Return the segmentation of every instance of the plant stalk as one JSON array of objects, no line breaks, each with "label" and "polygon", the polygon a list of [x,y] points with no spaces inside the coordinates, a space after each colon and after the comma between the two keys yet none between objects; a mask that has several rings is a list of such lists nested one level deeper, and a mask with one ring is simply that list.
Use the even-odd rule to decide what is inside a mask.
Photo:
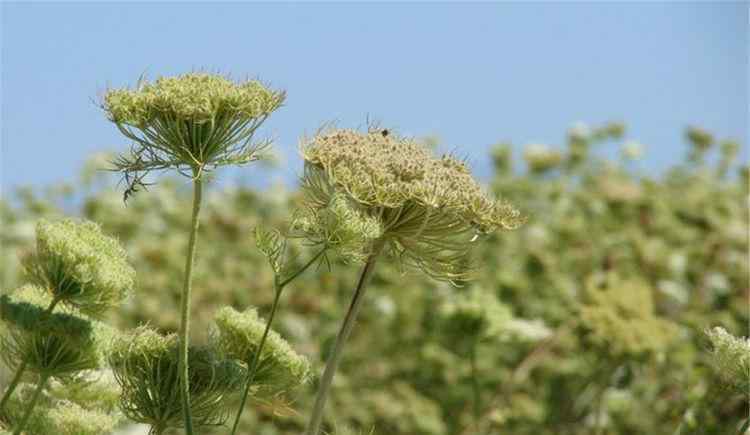
[{"label": "plant stalk", "polygon": [[188,435],[194,435],[190,408],[189,375],[188,357],[189,347],[190,319],[190,302],[192,286],[192,278],[199,218],[202,199],[202,180],[198,171],[194,170],[192,216],[185,270],[184,283],[181,299],[181,315],[179,361],[181,395],[183,411],[185,432]]},{"label": "plant stalk", "polygon": [[21,420],[14,430],[13,435],[20,435],[23,429],[26,425],[33,411],[46,383],[48,376],[42,375],[39,380],[36,387],[35,391]]},{"label": "plant stalk", "polygon": [[481,392],[478,379],[477,358],[477,344],[475,339],[471,347],[470,354],[471,376],[472,380],[473,402],[473,414],[476,432],[478,435],[480,430],[481,410]]},{"label": "plant stalk", "polygon": [[377,242],[361,272],[360,277],[348,310],[325,368],[321,381],[309,424],[305,432],[306,435],[318,435],[320,431],[326,401],[329,394],[335,372],[341,357],[344,345],[350,334],[362,305],[364,293],[372,275],[377,258],[383,246],[381,242]]},{"label": "plant stalk", "polygon": [[232,430],[230,435],[235,435],[237,429],[244,409],[249,392],[251,386],[258,369],[261,354],[277,310],[278,304],[284,287],[296,278],[313,264],[325,252],[325,248],[316,254],[312,259],[296,272],[286,279],[281,282],[278,281],[278,276],[274,276],[274,285],[275,295],[270,314],[266,324],[265,329],[257,350],[250,365],[239,409],[236,415]]},{"label": "plant stalk", "polygon": [[[1,415],[6,404],[10,397],[17,387],[20,382],[25,371],[27,366],[27,361],[24,359],[18,367],[10,383],[4,393],[0,402],[0,415]],[[50,302],[50,303],[45,312],[45,316],[51,313],[60,300],[61,299],[55,298]]]}]

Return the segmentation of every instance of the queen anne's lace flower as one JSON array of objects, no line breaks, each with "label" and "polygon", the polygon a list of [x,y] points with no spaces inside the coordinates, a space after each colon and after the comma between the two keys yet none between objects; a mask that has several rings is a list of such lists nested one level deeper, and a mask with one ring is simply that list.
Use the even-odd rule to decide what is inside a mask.
[{"label": "queen anne's lace flower", "polygon": [[[271,391],[278,391],[294,387],[306,383],[310,377],[310,363],[306,358],[296,353],[289,343],[285,340],[275,331],[269,331],[258,363],[258,367],[253,380],[254,384]],[[217,312],[214,320],[218,330],[217,343],[219,348],[229,357],[241,361],[250,366],[257,351],[266,326],[266,321],[259,317],[256,310],[250,309],[243,312],[239,312],[230,307],[224,307]]]},{"label": "queen anne's lace flower", "polygon": [[8,295],[0,296],[0,319],[9,325],[0,342],[3,358],[10,367],[15,368],[23,361],[30,370],[46,377],[63,377],[83,370],[99,368],[103,365],[108,344],[116,332],[112,328],[102,323],[79,316],[72,310],[50,313],[47,309],[50,299],[41,289],[27,285]]},{"label": "queen anne's lace flower", "polygon": [[57,222],[43,220],[38,223],[36,231],[37,241],[36,252],[26,257],[24,263],[29,278],[37,285],[49,291],[54,298],[89,315],[98,317],[104,314],[106,310],[120,303],[131,293],[135,282],[135,271],[127,260],[127,254],[117,240],[103,234],[99,226],[93,222],[68,219]]},{"label": "queen anne's lace flower", "polygon": [[[333,203],[351,209],[342,215],[363,216],[377,220],[372,224],[361,218],[351,220],[370,230],[371,243],[364,243],[365,247],[374,245],[378,241],[388,245],[396,256],[406,264],[417,267],[437,279],[456,280],[465,276],[466,266],[463,262],[466,253],[478,236],[500,229],[514,229],[523,222],[520,213],[508,203],[491,198],[472,177],[466,163],[448,154],[437,158],[416,141],[385,131],[360,132],[355,130],[342,129],[325,131],[304,142],[301,148],[306,168],[303,183],[309,206],[314,210],[330,210]],[[318,220],[321,227],[330,217]]]},{"label": "queen anne's lace flower", "polygon": [[[164,336],[144,326],[120,337],[113,342],[109,360],[116,379],[122,390],[121,407],[124,414],[133,421],[151,425],[153,434],[159,434],[169,428],[182,427],[184,422],[179,390],[178,336],[174,334]],[[230,396],[238,390],[246,371],[234,362],[217,358],[212,350],[207,348],[191,347],[188,355],[192,419],[196,427],[223,424],[227,417],[226,412]]]},{"label": "queen anne's lace flower", "polygon": [[720,327],[716,327],[705,332],[712,344],[712,363],[718,375],[729,385],[735,388],[742,394],[748,394],[750,391],[750,339],[737,337],[730,334],[724,329]]},{"label": "queen anne's lace flower", "polygon": [[131,155],[123,155],[114,162],[117,169],[135,177],[135,181],[139,182],[143,174],[153,170],[173,168],[180,170],[192,169],[185,174],[194,177],[204,170],[223,165],[246,163],[258,159],[258,151],[266,145],[253,143],[253,134],[269,115],[283,104],[285,93],[281,91],[274,91],[255,80],[236,82],[221,76],[202,73],[190,73],[179,76],[158,78],[154,83],[140,82],[136,89],[112,89],[105,94],[102,105],[109,118],[125,136],[135,142]]}]

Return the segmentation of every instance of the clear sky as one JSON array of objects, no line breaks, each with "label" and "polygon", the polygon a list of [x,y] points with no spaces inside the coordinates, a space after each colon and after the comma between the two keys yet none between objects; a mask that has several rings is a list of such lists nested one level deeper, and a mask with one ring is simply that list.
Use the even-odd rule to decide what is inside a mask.
[{"label": "clear sky", "polygon": [[[262,133],[274,136],[289,165],[278,170],[289,181],[301,167],[295,150],[300,135],[314,132],[324,121],[337,120],[341,126],[361,126],[368,115],[411,135],[438,135],[445,146],[469,156],[480,176],[489,174],[488,148],[500,140],[511,140],[518,146],[535,141],[559,146],[568,127],[577,120],[593,124],[610,119],[626,121],[630,137],[647,145],[646,170],[656,173],[684,155],[682,128],[694,122],[722,136],[748,141],[748,15],[746,3],[528,3],[474,4],[374,3],[370,4],[136,3],[2,3],[2,190],[26,184],[43,185],[73,179],[87,156],[98,150],[126,149],[127,144],[96,106],[97,95],[105,88],[132,85],[144,71],[152,78],[200,69],[218,70],[237,76],[256,76],[288,91],[287,105],[269,119]],[[248,169],[227,174],[227,179],[259,182],[259,172]]]}]

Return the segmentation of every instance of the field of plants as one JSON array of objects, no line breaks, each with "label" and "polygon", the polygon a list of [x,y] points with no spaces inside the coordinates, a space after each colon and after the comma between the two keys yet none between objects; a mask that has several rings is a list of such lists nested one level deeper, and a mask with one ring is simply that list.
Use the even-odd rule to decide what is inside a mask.
[{"label": "field of plants", "polygon": [[[514,155],[511,143],[492,147],[494,170],[487,190],[520,210],[526,221],[516,229],[491,233],[448,271],[443,257],[414,256],[409,246],[381,258],[341,359],[323,415],[323,431],[333,434],[435,435],[584,435],[673,434],[719,435],[744,433],[747,425],[750,345],[735,338],[748,335],[748,168],[735,160],[740,144],[695,127],[686,127],[684,153],[663,173],[646,173],[641,164],[649,159],[648,148],[630,139],[625,125],[615,122],[598,126],[573,126],[560,146],[531,145]],[[366,254],[348,245],[338,253],[314,258],[321,239],[332,239],[308,221],[328,218],[304,215],[307,192],[275,186],[262,191],[244,187],[225,188],[214,182],[221,170],[206,177],[192,280],[191,343],[208,345],[232,326],[232,315],[254,306],[267,319],[275,299],[278,276],[264,254],[263,234],[304,233],[289,239],[285,259],[290,271],[313,265],[291,281],[279,299],[269,346],[282,336],[298,354],[309,358],[312,377],[302,385],[260,395],[252,388],[237,433],[252,435],[300,434],[305,430],[326,361],[331,356]],[[21,189],[1,199],[0,283],[5,294],[29,282],[26,259],[37,249],[38,221],[75,217],[93,221],[123,246],[136,274],[133,295],[100,318],[124,333],[147,323],[156,334],[181,331],[181,298],[191,222],[191,183],[175,172],[158,177],[156,185],[119,183],[121,175],[99,171],[115,158],[102,153],[86,163],[78,180],[44,189]],[[123,412],[120,396],[126,374],[114,380],[107,369],[58,379],[52,373],[26,432],[83,435],[128,425],[134,411]],[[29,386],[19,389],[0,422],[17,419],[30,399],[36,378],[29,376]],[[197,428],[195,433],[228,434],[234,419],[234,411],[206,419],[224,426]],[[111,419],[108,429],[77,429],[76,419]],[[17,339],[4,310],[4,344]],[[178,423],[151,432],[183,433]],[[14,371],[5,366],[0,385],[7,386]],[[238,394],[227,399],[236,408],[243,385],[231,385]],[[619,158],[603,159],[604,150],[618,150]],[[253,369],[252,357],[238,369]],[[447,249],[460,242],[446,236]],[[397,133],[377,130],[386,140]]]}]

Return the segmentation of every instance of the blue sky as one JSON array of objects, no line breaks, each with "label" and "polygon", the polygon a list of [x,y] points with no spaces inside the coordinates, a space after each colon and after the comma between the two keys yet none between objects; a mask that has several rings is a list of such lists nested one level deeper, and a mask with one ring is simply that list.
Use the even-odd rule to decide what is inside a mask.
[{"label": "blue sky", "polygon": [[[438,135],[446,147],[468,155],[480,176],[489,175],[488,147],[501,140],[510,140],[519,147],[533,141],[559,146],[569,125],[580,120],[592,125],[610,119],[626,121],[630,137],[646,144],[645,170],[654,173],[678,161],[685,152],[681,130],[688,124],[702,125],[719,135],[748,141],[748,5],[741,3],[575,3],[428,4],[420,3],[343,4],[339,3],[276,4],[232,3],[122,3],[2,3],[2,190],[24,185],[42,186],[73,179],[87,156],[98,150],[125,149],[127,144],[93,102],[104,88],[132,85],[144,71],[152,77],[205,68],[240,76],[257,76],[289,91],[287,105],[265,123],[264,134],[276,137],[278,148],[288,161],[275,175],[290,181],[301,166],[295,149],[301,134],[313,132],[323,122],[337,119],[342,126],[360,126],[368,115],[411,135]],[[244,169],[226,174],[225,179],[262,184],[268,173]]]}]

